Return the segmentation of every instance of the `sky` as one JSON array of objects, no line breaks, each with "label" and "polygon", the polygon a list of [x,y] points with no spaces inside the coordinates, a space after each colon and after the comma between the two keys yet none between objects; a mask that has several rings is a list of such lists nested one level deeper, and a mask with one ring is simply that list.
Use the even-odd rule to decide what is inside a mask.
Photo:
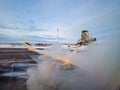
[{"label": "sky", "polygon": [[51,43],[56,42],[57,33],[57,29],[59,29],[59,39],[61,43],[76,43],[77,41],[80,37],[80,32],[85,29],[87,29],[90,31],[90,35],[97,38],[97,40],[109,40],[114,37],[114,39],[119,37],[120,35],[120,7],[120,0],[0,0],[0,43],[5,43],[9,42],[13,43],[18,42],[16,43],[22,42],[21,38],[23,37],[27,39],[29,42],[36,43]]}]

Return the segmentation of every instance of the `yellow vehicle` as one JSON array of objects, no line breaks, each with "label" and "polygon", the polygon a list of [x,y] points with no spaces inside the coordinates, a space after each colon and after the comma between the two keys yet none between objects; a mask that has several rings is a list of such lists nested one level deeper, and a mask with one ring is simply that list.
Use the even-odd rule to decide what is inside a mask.
[{"label": "yellow vehicle", "polygon": [[96,38],[90,38],[89,35],[89,31],[87,30],[82,30],[80,39],[78,40],[77,45],[87,45],[92,41],[96,41]]}]

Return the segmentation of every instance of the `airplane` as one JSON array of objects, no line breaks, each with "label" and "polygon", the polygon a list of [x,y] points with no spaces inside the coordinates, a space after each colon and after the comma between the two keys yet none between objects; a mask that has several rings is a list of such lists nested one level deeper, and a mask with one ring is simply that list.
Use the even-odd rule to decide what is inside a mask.
[{"label": "airplane", "polygon": [[[75,50],[73,51],[72,52],[67,50],[67,53],[65,52],[58,51],[57,48],[61,48],[59,50],[61,49],[62,51],[63,48],[57,45],[58,46],[54,46],[54,44],[52,48],[54,47],[58,47],[54,49],[54,51],[50,48],[48,49],[40,50],[36,48],[35,48],[30,44],[23,38],[23,41],[28,50],[31,51],[41,54],[46,55],[44,56],[53,58],[54,61],[57,62],[55,61],[60,62],[62,63],[60,68],[63,70],[72,70],[78,68],[78,66],[71,62],[72,60],[71,61],[71,56],[75,54],[74,53],[78,52],[77,51],[77,49],[73,49]],[[92,41],[96,41],[96,38],[89,38],[89,32],[87,30],[83,30],[81,33],[81,37],[79,41],[78,41],[76,45],[78,46],[76,47],[79,47],[83,45],[87,45]],[[69,45],[68,47],[70,47]]]},{"label": "airplane", "polygon": [[[62,52],[57,50],[58,47],[59,48],[64,49],[61,47],[56,45],[56,46],[50,47],[52,48],[42,50],[35,48],[30,44],[23,38],[23,41],[28,50],[31,51],[41,54],[45,55],[45,57],[52,58],[53,58],[53,63],[55,64],[57,60],[57,62],[61,62],[62,63],[60,69],[65,70],[72,70],[78,68],[75,64],[71,63],[71,57],[67,56],[70,54],[72,55],[73,52],[67,51],[67,55],[66,52]],[[53,52],[53,49],[55,47],[56,47],[54,50]]]}]

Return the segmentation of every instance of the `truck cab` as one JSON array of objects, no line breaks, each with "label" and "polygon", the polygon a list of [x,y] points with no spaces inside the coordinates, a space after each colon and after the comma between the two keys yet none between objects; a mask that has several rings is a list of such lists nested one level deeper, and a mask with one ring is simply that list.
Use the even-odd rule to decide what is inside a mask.
[{"label": "truck cab", "polygon": [[96,41],[96,38],[90,38],[89,35],[89,31],[87,30],[82,30],[81,32],[81,36],[77,43],[77,45],[87,45],[92,41]]}]

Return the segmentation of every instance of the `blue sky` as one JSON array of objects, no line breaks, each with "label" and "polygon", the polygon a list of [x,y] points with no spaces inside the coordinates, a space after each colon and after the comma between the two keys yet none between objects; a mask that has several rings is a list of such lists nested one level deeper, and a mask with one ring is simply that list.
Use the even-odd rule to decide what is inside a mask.
[{"label": "blue sky", "polygon": [[55,42],[56,40],[56,36],[57,32],[56,31],[58,27],[60,31],[60,42],[71,43],[69,42],[74,43],[79,39],[81,30],[86,29],[88,29],[92,35],[92,36],[96,36],[98,40],[100,40],[111,39],[113,36],[118,38],[120,35],[120,0],[0,0],[0,42],[22,42],[21,37],[24,37],[29,41],[34,43],[39,42],[48,43]]}]

